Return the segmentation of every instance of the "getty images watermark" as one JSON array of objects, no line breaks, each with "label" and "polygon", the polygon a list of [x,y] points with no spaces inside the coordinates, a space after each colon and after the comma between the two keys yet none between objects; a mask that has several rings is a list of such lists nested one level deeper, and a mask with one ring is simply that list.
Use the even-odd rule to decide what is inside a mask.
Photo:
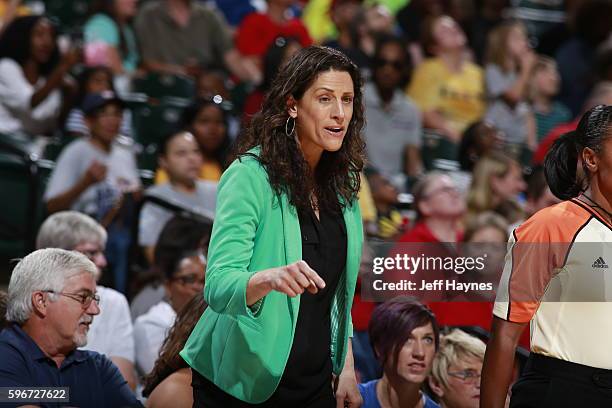
[{"label": "getty images watermark", "polygon": [[[609,277],[608,261],[612,262],[612,243],[577,243],[571,243],[455,244],[429,243],[371,244],[361,270],[361,296],[364,301],[382,302],[400,295],[414,296],[424,302],[439,301],[482,302],[500,301],[531,302],[612,302],[612,281]],[[590,266],[575,271],[575,264]]]}]

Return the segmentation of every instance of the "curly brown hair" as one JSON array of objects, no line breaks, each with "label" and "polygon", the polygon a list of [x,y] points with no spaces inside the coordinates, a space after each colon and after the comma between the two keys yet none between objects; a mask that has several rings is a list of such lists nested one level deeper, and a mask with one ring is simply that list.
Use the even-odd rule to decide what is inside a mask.
[{"label": "curly brown hair", "polygon": [[[355,199],[360,188],[359,172],[363,169],[365,145],[361,133],[365,123],[363,102],[362,79],[357,66],[341,52],[327,47],[312,46],[298,51],[279,71],[265,97],[261,111],[254,116],[246,133],[236,146],[233,158],[238,158],[257,145],[261,149],[258,159],[267,172],[270,183],[276,194],[286,193],[291,204],[300,210],[305,210],[311,208],[311,194],[316,194],[318,208],[334,209],[345,206]],[[353,113],[341,148],[335,152],[324,151],[313,175],[295,139],[286,135],[285,127],[289,116],[288,109],[288,101],[292,96],[296,101],[300,100],[319,75],[330,70],[348,73],[351,77],[354,88]]]},{"label": "curly brown hair", "polygon": [[203,292],[199,292],[179,311],[174,324],[163,343],[160,350],[160,354],[151,373],[145,377],[144,382],[143,396],[148,397],[156,387],[166,378],[180,369],[189,367],[187,363],[182,359],[179,353],[184,347],[187,340],[207,306],[203,296]]}]

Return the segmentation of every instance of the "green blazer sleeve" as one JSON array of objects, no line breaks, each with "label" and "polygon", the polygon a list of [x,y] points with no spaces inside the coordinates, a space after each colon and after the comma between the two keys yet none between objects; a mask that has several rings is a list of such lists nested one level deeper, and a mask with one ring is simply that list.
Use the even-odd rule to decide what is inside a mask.
[{"label": "green blazer sleeve", "polygon": [[233,315],[253,315],[246,303],[246,290],[249,279],[256,271],[249,272],[248,268],[253,252],[255,235],[262,216],[264,205],[262,201],[267,184],[264,174],[248,164],[237,160],[223,173],[218,190],[215,220],[211,237],[204,295],[206,302],[215,312]]}]

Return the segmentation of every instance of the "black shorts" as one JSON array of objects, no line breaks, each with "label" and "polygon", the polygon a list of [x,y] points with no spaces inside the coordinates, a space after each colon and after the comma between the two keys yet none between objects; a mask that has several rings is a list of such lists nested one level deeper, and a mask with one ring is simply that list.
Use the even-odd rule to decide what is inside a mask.
[{"label": "black shorts", "polygon": [[565,361],[537,354],[532,352],[525,366],[524,373],[513,386],[510,404],[510,408],[579,408],[583,407],[594,408],[612,408],[612,370],[605,370]]}]

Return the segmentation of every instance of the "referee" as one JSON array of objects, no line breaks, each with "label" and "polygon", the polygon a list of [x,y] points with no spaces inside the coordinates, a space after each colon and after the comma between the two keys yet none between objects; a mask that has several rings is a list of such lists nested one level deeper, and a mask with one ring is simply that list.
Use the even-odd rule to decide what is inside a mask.
[{"label": "referee", "polygon": [[503,408],[513,372],[514,351],[522,331],[529,323],[531,332],[531,354],[522,375],[512,388],[510,408],[612,407],[612,288],[608,282],[612,273],[612,251],[606,251],[607,244],[612,242],[612,107],[600,105],[587,112],[582,118],[576,131],[563,135],[553,146],[545,161],[546,177],[552,192],[565,201],[538,212],[513,232],[493,314],[492,336],[485,355],[481,388],[480,408]]}]

